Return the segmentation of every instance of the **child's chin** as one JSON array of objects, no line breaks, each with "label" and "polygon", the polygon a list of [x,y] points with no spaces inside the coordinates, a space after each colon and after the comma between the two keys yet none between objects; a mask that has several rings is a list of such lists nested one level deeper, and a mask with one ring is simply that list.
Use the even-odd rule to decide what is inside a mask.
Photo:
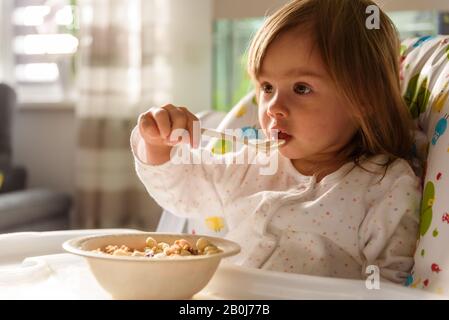
[{"label": "child's chin", "polygon": [[281,147],[279,150],[280,154],[289,159],[296,159],[301,157],[301,152],[300,152],[297,150],[296,150],[289,145],[288,145]]}]

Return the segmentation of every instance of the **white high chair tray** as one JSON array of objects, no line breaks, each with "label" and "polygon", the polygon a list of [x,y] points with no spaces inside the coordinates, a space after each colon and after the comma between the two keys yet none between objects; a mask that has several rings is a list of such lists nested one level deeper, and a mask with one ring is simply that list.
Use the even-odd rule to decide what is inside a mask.
[{"label": "white high chair tray", "polygon": [[[0,245],[2,252],[0,259],[0,299],[111,299],[110,295],[102,289],[90,272],[87,264],[83,258],[63,252],[61,245],[65,240],[83,235],[103,233],[110,233],[112,229],[98,230],[66,231],[27,233],[20,233],[0,235]],[[445,299],[449,298],[419,290],[381,282],[379,290],[368,290],[363,281],[328,278],[268,271],[229,265],[222,263],[208,285],[202,291],[195,295],[193,299],[350,299]],[[112,232],[128,232],[137,230],[121,229]]]}]

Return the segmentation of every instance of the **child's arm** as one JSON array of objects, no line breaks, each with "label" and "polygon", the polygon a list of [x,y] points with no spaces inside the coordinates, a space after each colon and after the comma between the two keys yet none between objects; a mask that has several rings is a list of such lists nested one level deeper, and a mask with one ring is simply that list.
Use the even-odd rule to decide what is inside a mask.
[{"label": "child's arm", "polygon": [[[155,117],[153,108],[148,120],[144,116],[139,117],[139,124],[133,131],[131,138],[131,144],[135,160],[137,174],[149,193],[161,207],[179,216],[193,217],[222,215],[226,204],[245,179],[248,164],[230,164],[229,159],[238,155],[223,155],[224,164],[207,164],[200,158],[202,150],[196,149],[189,149],[189,155],[197,160],[186,164],[170,161],[170,152],[173,148],[159,133],[164,132],[164,137],[169,130],[163,128],[155,130],[154,125],[158,123],[155,119],[161,120],[161,115]],[[174,148],[173,151],[180,151],[181,145]],[[186,124],[186,128],[190,131],[193,126]],[[189,114],[192,122],[197,118]],[[171,119],[169,123],[175,123]]]},{"label": "child's arm", "polygon": [[401,159],[392,164],[383,180],[370,191],[381,195],[376,197],[367,197],[369,208],[366,216],[360,227],[359,232],[360,247],[362,251],[362,256],[365,260],[362,273],[366,278],[366,266],[375,265],[380,269],[380,277],[398,283],[404,283],[413,266],[415,249],[418,237],[419,217],[419,208],[421,195],[420,181],[413,173],[410,167]]}]

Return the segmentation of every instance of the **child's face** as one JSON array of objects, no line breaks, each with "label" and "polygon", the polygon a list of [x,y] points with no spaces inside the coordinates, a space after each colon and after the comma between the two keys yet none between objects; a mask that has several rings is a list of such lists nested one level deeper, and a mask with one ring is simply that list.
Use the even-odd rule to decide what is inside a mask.
[{"label": "child's face", "polygon": [[344,99],[326,71],[318,50],[311,47],[313,43],[309,35],[294,30],[283,34],[274,41],[268,48],[261,69],[261,73],[258,79],[258,85],[259,121],[266,134],[270,136],[269,129],[277,129],[282,132],[279,136],[280,139],[286,139],[287,143],[281,147],[280,152],[286,157],[292,159],[300,159],[308,161],[322,161],[331,159],[337,151],[346,145],[356,132],[356,125],[347,112]]}]

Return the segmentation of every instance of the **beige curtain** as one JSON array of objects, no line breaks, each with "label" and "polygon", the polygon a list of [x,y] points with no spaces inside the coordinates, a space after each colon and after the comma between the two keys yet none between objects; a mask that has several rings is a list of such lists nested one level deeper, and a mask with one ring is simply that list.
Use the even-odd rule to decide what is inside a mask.
[{"label": "beige curtain", "polygon": [[[76,197],[76,211],[73,222],[75,228],[85,228],[134,227],[145,230],[153,230],[156,226],[161,210],[148,195],[136,177],[133,160],[129,147],[130,132],[136,123],[136,117],[143,107],[158,103],[160,98],[169,98],[170,88],[163,83],[164,73],[164,63],[159,61],[157,57],[163,60],[164,46],[158,42],[158,32],[164,28],[164,1],[142,0],[80,0],[79,5],[80,11],[80,42],[79,81],[80,97],[76,112],[78,127],[78,143],[76,173],[77,192]],[[156,77],[160,79],[156,87],[149,87]],[[160,75],[155,75],[155,69],[159,69]]]},{"label": "beige curtain", "polygon": [[76,168],[77,195],[73,226],[79,228],[131,227],[146,230],[155,230],[162,210],[149,196],[135,174],[134,163],[129,146],[130,132],[135,125],[138,114],[151,106],[171,102],[188,106],[194,111],[209,109],[211,98],[212,0],[78,0],[80,16],[79,102],[76,111],[78,127],[78,144]]}]

